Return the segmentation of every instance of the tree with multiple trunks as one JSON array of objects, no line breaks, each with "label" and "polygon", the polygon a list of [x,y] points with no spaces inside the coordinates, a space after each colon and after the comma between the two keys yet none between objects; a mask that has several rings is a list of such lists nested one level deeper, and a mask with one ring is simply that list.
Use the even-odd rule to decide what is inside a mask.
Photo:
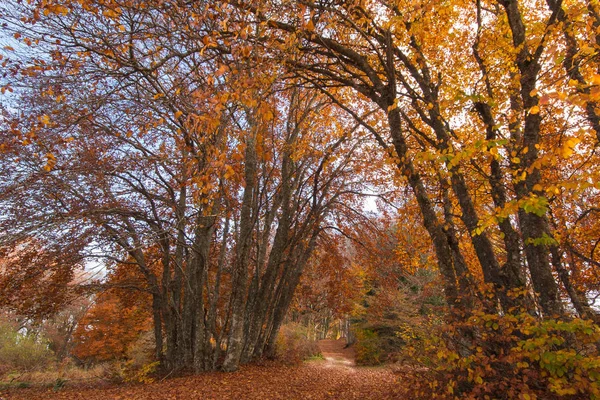
[{"label": "tree with multiple trunks", "polygon": [[[325,96],[298,88],[287,88],[277,79],[279,70],[256,69],[261,49],[249,46],[239,34],[213,36],[214,31],[247,29],[210,4],[197,3],[193,5],[163,4],[114,7],[88,4],[7,7],[3,12],[16,39],[48,52],[9,62],[15,105],[4,109],[2,210],[5,246],[18,246],[18,240],[40,240],[42,249],[66,247],[79,264],[96,258],[117,266],[128,265],[144,277],[141,289],[151,294],[157,359],[168,369],[235,370],[240,363],[273,352],[276,336],[300,276],[325,226],[328,215],[361,192],[363,164],[369,161],[356,155],[366,151],[366,141],[352,121],[332,117],[334,110]],[[58,250],[48,262],[72,272],[71,264],[62,263]]]}]

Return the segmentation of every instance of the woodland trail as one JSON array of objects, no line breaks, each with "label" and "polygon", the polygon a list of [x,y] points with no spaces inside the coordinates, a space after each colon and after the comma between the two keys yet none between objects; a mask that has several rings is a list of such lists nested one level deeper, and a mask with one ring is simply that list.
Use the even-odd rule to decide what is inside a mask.
[{"label": "woodland trail", "polygon": [[235,373],[214,372],[166,380],[144,385],[109,385],[84,388],[71,387],[55,392],[51,389],[21,389],[0,393],[0,399],[70,399],[93,400],[161,400],[166,399],[239,400],[294,400],[309,399],[372,400],[403,399],[410,398],[397,381],[397,376],[388,368],[355,367],[353,349],[344,347],[344,341],[325,340],[318,343],[325,360],[306,362],[298,366],[289,366],[273,363],[245,366]]},{"label": "woodland trail", "polygon": [[345,367],[351,367],[355,366],[355,350],[351,347],[346,347],[345,339],[333,340],[327,339],[319,341],[319,348],[325,360],[324,367],[328,368]]}]

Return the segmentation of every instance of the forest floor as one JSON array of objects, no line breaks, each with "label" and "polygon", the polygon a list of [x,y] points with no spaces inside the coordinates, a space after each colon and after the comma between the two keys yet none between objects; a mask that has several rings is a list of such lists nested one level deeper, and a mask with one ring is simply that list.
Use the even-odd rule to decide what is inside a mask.
[{"label": "forest floor", "polygon": [[8,391],[0,392],[0,400],[17,399],[47,399],[118,400],[191,399],[216,400],[235,399],[245,400],[332,399],[351,400],[368,399],[377,400],[410,398],[397,381],[397,376],[389,367],[355,367],[353,348],[344,348],[344,340],[323,340],[319,344],[324,359],[309,361],[297,366],[290,366],[274,363],[245,366],[235,373],[215,372],[162,380],[149,384],[123,385],[105,385],[101,387],[66,387],[56,392],[49,388],[12,389]]}]

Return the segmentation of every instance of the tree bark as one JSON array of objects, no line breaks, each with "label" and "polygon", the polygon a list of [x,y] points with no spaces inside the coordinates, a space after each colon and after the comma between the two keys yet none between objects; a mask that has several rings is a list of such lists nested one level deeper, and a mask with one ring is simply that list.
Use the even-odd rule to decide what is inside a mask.
[{"label": "tree bark", "polygon": [[253,224],[252,208],[257,174],[256,133],[251,132],[247,140],[245,154],[245,185],[240,217],[240,232],[232,281],[231,324],[228,338],[226,355],[222,367],[223,371],[234,371],[238,368],[242,355],[244,343],[244,319],[248,272],[248,263],[251,247]]}]

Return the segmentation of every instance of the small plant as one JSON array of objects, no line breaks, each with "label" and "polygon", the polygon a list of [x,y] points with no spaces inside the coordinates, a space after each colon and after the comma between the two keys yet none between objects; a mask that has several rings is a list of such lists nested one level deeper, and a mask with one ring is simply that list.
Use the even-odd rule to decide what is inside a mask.
[{"label": "small plant", "polygon": [[66,379],[62,378],[57,378],[54,383],[53,388],[54,391],[56,392],[63,388],[65,385],[67,381]]},{"label": "small plant", "polygon": [[305,359],[305,361],[320,361],[325,359],[321,352],[310,356]]},{"label": "small plant", "polygon": [[120,364],[118,370],[121,378],[124,382],[145,383],[150,383],[154,382],[154,377],[152,376],[158,369],[160,362],[156,361],[145,364],[141,366],[136,366],[133,360],[129,360]]}]

